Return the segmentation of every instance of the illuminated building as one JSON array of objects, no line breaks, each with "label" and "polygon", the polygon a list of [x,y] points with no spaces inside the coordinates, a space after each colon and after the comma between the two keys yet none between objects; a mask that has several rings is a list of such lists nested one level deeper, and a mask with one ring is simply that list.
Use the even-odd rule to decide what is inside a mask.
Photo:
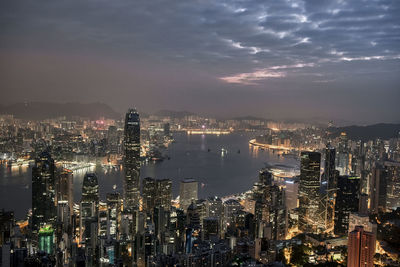
[{"label": "illuminated building", "polygon": [[117,127],[115,126],[109,126],[107,136],[107,148],[110,153],[118,153],[119,138],[118,136]]},{"label": "illuminated building", "polygon": [[238,212],[243,209],[242,205],[236,200],[234,199],[230,199],[224,202],[224,222],[227,224],[232,225],[234,222]]},{"label": "illuminated building", "polygon": [[335,205],[334,231],[335,235],[343,235],[347,234],[349,223],[349,219],[350,213],[358,211],[359,203],[360,177],[343,176],[339,176],[338,181],[338,187]]},{"label": "illuminated building", "polygon": [[53,254],[54,248],[54,231],[52,227],[50,226],[47,226],[40,228],[38,236],[39,243],[39,251],[43,251],[49,254]]},{"label": "illuminated building", "polygon": [[363,230],[365,229],[361,226],[356,226],[354,231],[350,232],[348,236],[348,250],[347,267],[374,267],[374,257],[375,253],[376,239],[374,234]]},{"label": "illuminated building", "polygon": [[389,161],[385,161],[384,164],[387,176],[387,189],[386,187],[387,193],[386,191],[387,199],[386,198],[387,205],[386,209],[391,209],[395,210],[398,207],[400,207],[400,162]]},{"label": "illuminated building", "polygon": [[94,173],[87,173],[84,177],[82,189],[82,197],[80,205],[80,226],[81,234],[80,232],[81,242],[85,243],[89,242],[93,233],[93,228],[92,224],[97,223],[97,218],[99,199],[99,187],[97,177]]},{"label": "illuminated building", "polygon": [[325,227],[325,217],[321,218],[321,214],[319,209],[320,195],[319,191],[320,187],[320,168],[321,154],[317,152],[301,152],[301,159],[300,176],[299,187],[299,229],[305,232],[318,232]]},{"label": "illuminated building", "polygon": [[108,193],[106,196],[107,205],[107,209],[108,223],[109,224],[108,229],[108,236],[114,239],[118,237],[118,230],[119,226],[118,224],[121,211],[120,193]]},{"label": "illuminated building", "polygon": [[255,220],[256,224],[255,231],[256,229],[255,236],[258,238],[266,238],[274,240],[280,240],[285,238],[287,230],[287,212],[285,202],[285,195],[284,190],[277,186],[272,184],[272,174],[265,169],[260,172],[259,181],[254,184],[253,191],[253,198],[255,201]]},{"label": "illuminated building", "polygon": [[54,161],[48,152],[42,152],[39,156],[35,161],[35,165],[32,169],[32,230],[34,233],[38,233],[39,229],[47,225],[53,225],[56,219],[55,184],[55,168]]},{"label": "illuminated building", "polygon": [[133,209],[139,206],[140,189],[140,182],[139,178],[140,174],[140,121],[138,112],[134,109],[130,109],[126,114],[125,120],[124,137],[124,170],[125,174],[124,189],[124,209]]},{"label": "illuminated building", "polygon": [[143,200],[143,210],[150,214],[153,213],[153,209],[156,207],[162,207],[166,211],[170,210],[171,206],[172,192],[172,181],[168,179],[159,180],[148,177],[143,180],[143,190],[142,194]]},{"label": "illuminated building", "polygon": [[348,169],[349,161],[349,155],[348,140],[346,132],[342,132],[339,138],[338,149],[337,154],[338,152],[337,163],[337,168],[340,172],[340,175],[348,175],[349,173],[349,167]]},{"label": "illuminated building", "polygon": [[325,229],[333,229],[334,223],[334,211],[336,191],[337,185],[337,181],[338,171],[335,170],[335,157],[336,153],[335,149],[328,144],[325,150],[325,164],[323,177],[322,182],[326,184],[326,188],[325,205],[322,206],[322,209],[326,209],[325,212]]},{"label": "illuminated building", "polygon": [[70,170],[63,168],[58,174],[56,180],[56,201],[57,205],[58,205],[60,201],[66,201],[68,204],[70,214],[72,217],[73,211],[72,209],[73,205],[73,172]]},{"label": "illuminated building", "polygon": [[379,212],[380,211],[385,211],[386,209],[386,200],[387,186],[386,171],[381,165],[377,164],[372,168],[371,172],[370,183],[369,189],[370,187],[370,212],[374,214]]},{"label": "illuminated building", "polygon": [[198,182],[193,179],[186,179],[180,182],[180,208],[184,210],[185,211],[192,202],[198,199]]}]

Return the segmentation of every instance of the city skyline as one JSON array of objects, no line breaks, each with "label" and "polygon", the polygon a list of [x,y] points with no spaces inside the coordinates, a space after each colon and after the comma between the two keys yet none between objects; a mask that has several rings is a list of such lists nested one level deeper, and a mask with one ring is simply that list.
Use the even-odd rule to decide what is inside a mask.
[{"label": "city skyline", "polygon": [[1,77],[0,82],[1,92],[8,92],[0,101],[1,105],[27,101],[50,101],[105,102],[121,113],[134,104],[140,110],[147,112],[152,108],[185,110],[206,114],[219,114],[224,117],[245,114],[276,119],[303,119],[316,116],[334,120],[343,119],[368,122],[398,122],[400,92],[398,88],[400,51],[397,45],[399,37],[399,3],[395,1],[378,1],[367,3],[360,1],[292,1],[279,2],[249,1],[224,1],[216,3],[211,1],[179,2],[153,1],[149,4],[124,1],[100,2],[81,1],[35,2],[3,1],[0,5],[0,17],[4,25],[1,29],[0,61]]}]

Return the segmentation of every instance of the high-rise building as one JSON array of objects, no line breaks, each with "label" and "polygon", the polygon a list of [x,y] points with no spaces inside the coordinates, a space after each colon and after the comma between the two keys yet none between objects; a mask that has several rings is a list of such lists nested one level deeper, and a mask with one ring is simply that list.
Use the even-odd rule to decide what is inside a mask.
[{"label": "high-rise building", "polygon": [[118,134],[117,127],[112,125],[113,126],[109,126],[107,136],[107,150],[111,153],[118,153],[118,149],[119,139]]},{"label": "high-rise building", "polygon": [[118,236],[119,220],[121,213],[121,209],[120,194],[116,192],[117,193],[108,193],[106,196],[107,205],[107,209],[108,233],[107,232],[108,237],[117,238]]},{"label": "high-rise building", "polygon": [[69,212],[72,217],[73,213],[73,173],[72,171],[68,169],[63,168],[57,173],[56,182],[56,202],[57,206],[59,205],[60,201],[65,202],[69,205],[68,206]]},{"label": "high-rise building", "polygon": [[93,224],[97,224],[97,219],[99,199],[99,188],[97,176],[93,173],[86,173],[83,180],[82,193],[82,197],[80,205],[80,231],[81,242],[88,244],[92,241],[91,238],[94,234],[94,228]]},{"label": "high-rise building", "polygon": [[153,209],[156,207],[162,207],[166,211],[170,210],[172,197],[172,181],[169,179],[165,179],[159,180],[148,177],[143,179],[143,190],[142,194],[143,200],[143,210],[149,213],[153,213]]},{"label": "high-rise building", "polygon": [[346,133],[342,132],[339,138],[338,148],[338,152],[337,163],[336,165],[338,170],[340,171],[340,175],[348,175],[349,173],[349,153],[348,138]]},{"label": "high-rise building", "polygon": [[337,182],[338,171],[335,170],[335,160],[336,150],[328,144],[325,150],[325,161],[324,174],[322,175],[323,179],[323,183],[326,183],[326,188],[325,205],[322,207],[326,209],[325,214],[325,224],[326,229],[333,229],[334,223],[334,209],[336,192]]},{"label": "high-rise building", "polygon": [[300,180],[299,189],[299,229],[306,232],[319,232],[321,228],[325,228],[325,219],[319,208],[320,196],[319,189],[320,191],[320,172],[321,154],[317,152],[301,152],[301,159]]},{"label": "high-rise building", "polygon": [[259,182],[262,184],[267,185],[271,185],[273,181],[273,177],[271,172],[268,169],[264,168],[259,171]]},{"label": "high-rise building", "polygon": [[349,222],[350,213],[358,211],[359,203],[360,181],[360,177],[343,176],[339,176],[338,181],[338,188],[335,205],[334,231],[335,235],[343,235],[347,234]]},{"label": "high-rise building", "polygon": [[186,179],[180,182],[180,208],[186,211],[189,205],[194,201],[198,199],[198,182],[193,179]]},{"label": "high-rise building", "polygon": [[384,161],[384,165],[387,175],[386,195],[387,195],[386,199],[387,209],[392,209],[394,210],[400,206],[400,162],[388,161]]},{"label": "high-rise building", "polygon": [[129,109],[127,113],[125,118],[124,139],[124,170],[125,174],[124,189],[124,209],[133,209],[139,206],[140,189],[140,148],[140,121],[138,112],[134,109]]},{"label": "high-rise building", "polygon": [[56,218],[56,205],[55,178],[55,166],[54,161],[51,156],[48,152],[42,152],[35,161],[35,165],[32,169],[32,228],[33,232],[37,234],[41,228],[47,225],[54,225]]},{"label": "high-rise building", "polygon": [[370,212],[374,214],[379,212],[380,211],[385,211],[386,209],[387,186],[386,171],[381,165],[377,164],[372,168],[371,173],[370,184],[369,189],[370,187]]},{"label": "high-rise building", "polygon": [[374,234],[371,232],[364,231],[364,228],[361,226],[357,226],[354,231],[350,232],[348,238],[348,252],[347,267],[374,267],[374,257],[375,253],[376,241]]}]

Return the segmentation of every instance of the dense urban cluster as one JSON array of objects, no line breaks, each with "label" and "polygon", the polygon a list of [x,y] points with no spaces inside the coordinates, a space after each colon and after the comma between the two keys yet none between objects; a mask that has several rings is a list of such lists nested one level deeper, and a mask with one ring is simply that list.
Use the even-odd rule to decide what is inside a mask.
[{"label": "dense urban cluster", "polygon": [[[221,120],[191,115],[176,118],[169,116],[149,116],[141,120],[136,109],[130,109],[123,120],[56,119],[37,122],[17,120],[11,116],[2,116],[0,122],[0,160],[9,167],[32,163],[32,209],[28,212],[26,220],[17,221],[12,211],[0,211],[0,234],[1,266],[287,266],[334,266],[367,267],[376,265],[399,266],[400,244],[400,136],[387,140],[351,140],[345,132],[334,134],[332,128],[270,122],[252,118]],[[289,175],[270,168],[259,169],[258,180],[249,191],[226,197],[209,196],[205,199],[198,198],[199,182],[188,177],[179,183],[179,197],[173,197],[171,180],[158,177],[139,178],[141,165],[149,161],[168,160],[167,148],[173,140],[173,131],[184,131],[190,134],[228,134],[234,131],[253,131],[261,134],[249,142],[254,149],[267,149],[282,156],[298,159],[300,168]],[[123,191],[115,190],[106,194],[106,199],[100,199],[98,176],[88,171],[83,179],[81,199],[73,199],[73,182],[74,170],[94,161],[108,166],[121,166],[124,174]]]}]

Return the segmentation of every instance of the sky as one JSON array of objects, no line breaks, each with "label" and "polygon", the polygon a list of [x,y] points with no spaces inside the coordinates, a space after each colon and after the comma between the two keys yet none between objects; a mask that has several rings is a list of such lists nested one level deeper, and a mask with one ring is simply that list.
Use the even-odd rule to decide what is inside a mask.
[{"label": "sky", "polygon": [[134,106],[147,113],[163,109],[184,110],[221,117],[252,115],[273,119],[320,119],[366,123],[385,122],[400,122],[400,0],[306,0],[56,0],[43,1],[35,0],[1,0],[0,8],[0,105],[26,101],[83,102],[104,102],[120,112]]}]

